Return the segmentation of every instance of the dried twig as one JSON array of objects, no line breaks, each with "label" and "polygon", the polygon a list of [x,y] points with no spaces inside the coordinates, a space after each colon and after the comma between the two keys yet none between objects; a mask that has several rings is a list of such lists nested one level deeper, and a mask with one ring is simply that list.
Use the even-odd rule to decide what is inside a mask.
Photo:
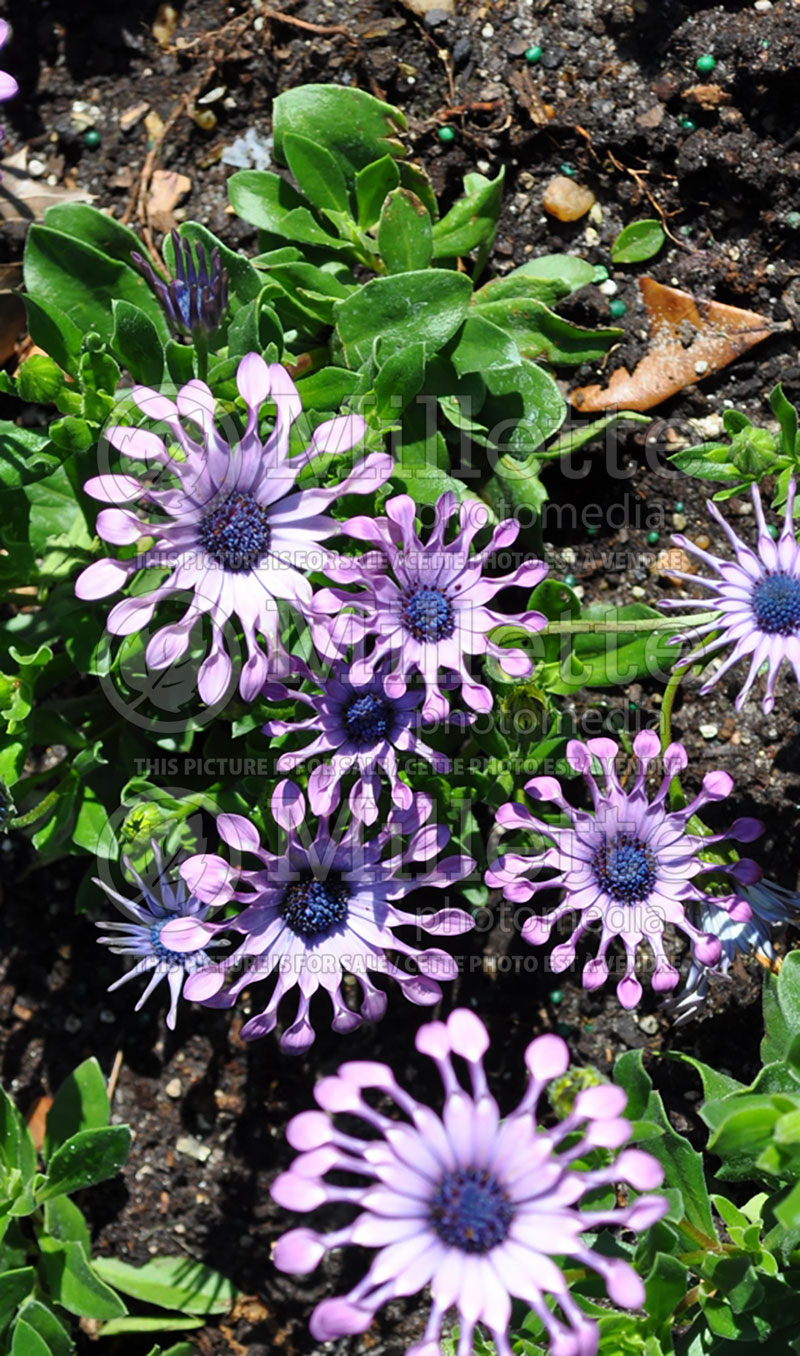
[{"label": "dried twig", "polygon": [[123,1062],[123,1052],[120,1048],[116,1053],[107,1085],[107,1094],[110,1104],[113,1100],[116,1088]]}]

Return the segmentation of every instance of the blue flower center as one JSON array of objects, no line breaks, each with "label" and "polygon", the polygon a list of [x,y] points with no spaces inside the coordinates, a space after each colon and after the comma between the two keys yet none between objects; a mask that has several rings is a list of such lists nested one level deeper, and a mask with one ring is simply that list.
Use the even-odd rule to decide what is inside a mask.
[{"label": "blue flower center", "polygon": [[463,1169],[447,1173],[439,1184],[430,1206],[430,1219],[434,1229],[445,1244],[467,1253],[485,1254],[498,1245],[506,1238],[515,1212],[511,1201],[495,1177],[480,1169]]},{"label": "blue flower center", "polygon": [[330,930],[345,920],[347,916],[348,891],[346,886],[335,877],[320,881],[307,872],[301,879],[288,887],[284,894],[280,910],[281,916],[291,930],[301,937],[310,938]]},{"label": "blue flower center", "polygon": [[599,847],[592,861],[596,879],[606,893],[613,901],[624,904],[633,904],[647,900],[654,887],[657,875],[657,858],[641,839],[628,832],[620,832]]},{"label": "blue flower center", "polygon": [[193,972],[210,963],[207,954],[203,951],[188,953],[175,951],[167,947],[161,940],[160,935],[163,928],[170,919],[170,917],[161,920],[150,926],[149,933],[153,953],[161,963],[173,968],[180,967],[189,973]]},{"label": "blue flower center", "polygon": [[236,573],[246,572],[258,564],[268,549],[270,538],[268,510],[257,502],[249,492],[232,492],[215,503],[204,515],[199,526],[199,535],[202,546],[215,561],[229,571]]},{"label": "blue flower center", "polygon": [[420,642],[436,642],[451,637],[455,629],[455,618],[452,604],[441,590],[434,587],[420,586],[404,595],[402,618],[403,624],[413,637]]},{"label": "blue flower center", "polygon": [[386,737],[390,724],[391,714],[389,702],[371,693],[353,699],[345,710],[343,718],[346,729],[350,738],[362,747],[369,747]]},{"label": "blue flower center", "polygon": [[755,584],[752,594],[752,606],[758,626],[763,632],[787,636],[795,633],[800,625],[800,580],[783,572],[767,574]]}]

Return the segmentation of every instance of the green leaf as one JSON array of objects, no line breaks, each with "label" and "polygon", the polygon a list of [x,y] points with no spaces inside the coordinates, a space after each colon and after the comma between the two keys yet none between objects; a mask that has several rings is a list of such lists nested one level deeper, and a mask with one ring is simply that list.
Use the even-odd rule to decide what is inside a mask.
[{"label": "green leaf", "polygon": [[561,426],[566,416],[566,404],[553,378],[536,364],[523,359],[518,364],[505,367],[488,367],[483,374],[490,395],[481,412],[481,419],[489,430],[497,429],[496,441],[515,458],[522,459],[539,449]]},{"label": "green leaf", "polygon": [[48,1343],[36,1330],[23,1320],[19,1318],[14,1327],[10,1356],[53,1356],[52,1350]]},{"label": "green leaf", "polygon": [[779,975],[766,972],[763,993],[763,1005],[765,1033],[760,1050],[761,1062],[765,1065],[786,1059],[795,1040],[800,1033],[800,951],[790,951],[784,958]]},{"label": "green leaf", "polygon": [[425,408],[415,404],[407,408],[403,418],[402,437],[399,441],[397,461],[391,479],[401,489],[410,494],[417,504],[434,504],[441,494],[452,490],[460,502],[467,494],[466,485],[449,475],[450,461],[445,440],[439,431],[431,427]]},{"label": "green leaf", "polygon": [[347,184],[343,173],[333,155],[321,144],[297,133],[287,132],[283,139],[283,152],[287,165],[303,193],[317,209],[349,214],[350,208]]},{"label": "green leaf", "polygon": [[51,1237],[62,1242],[76,1242],[82,1245],[88,1256],[91,1251],[91,1238],[86,1220],[81,1210],[64,1194],[47,1201],[44,1208],[46,1233]]},{"label": "green leaf", "polygon": [[518,348],[510,335],[478,314],[470,313],[449,349],[449,356],[460,378],[468,373],[480,373],[489,370],[518,366],[521,360]]},{"label": "green leaf", "polygon": [[37,554],[45,555],[56,547],[72,547],[88,551],[92,543],[92,534],[89,529],[82,509],[76,498],[75,491],[67,465],[62,465],[50,475],[24,487],[30,505],[29,532],[30,545]]},{"label": "green leaf", "polygon": [[390,274],[399,274],[425,269],[430,263],[433,252],[432,224],[427,209],[416,195],[405,188],[397,188],[390,193],[383,204],[378,229],[378,244],[380,252]]},{"label": "green leaf", "polygon": [[282,93],[273,103],[274,154],[278,163],[288,164],[285,144],[286,134],[298,134],[326,149],[337,163],[349,188],[353,185],[356,174],[370,164],[388,154],[395,157],[404,155],[402,145],[395,140],[396,131],[406,128],[406,120],[400,111],[361,90],[332,84],[308,83]]},{"label": "green leaf", "polygon": [[[626,632],[585,633],[576,635],[574,641],[575,653],[587,668],[586,685],[594,687],[623,686],[640,678],[669,671],[674,664],[675,648],[669,645],[664,632],[652,631],[639,634]],[[633,621],[659,618],[664,615],[642,603],[634,603],[619,608],[602,604],[592,604],[581,614],[584,619],[611,623],[615,621]]]},{"label": "green leaf", "polygon": [[128,1126],[112,1126],[114,1127],[81,1130],[59,1145],[49,1161],[47,1179],[37,1195],[41,1203],[58,1194],[68,1194],[116,1175],[126,1161],[130,1146],[130,1130]]},{"label": "green leaf", "polygon": [[359,226],[365,230],[375,225],[380,216],[382,206],[388,194],[400,184],[400,173],[394,160],[390,155],[386,155],[371,163],[355,175],[355,186]]},{"label": "green leaf", "polygon": [[666,1253],[658,1253],[651,1269],[645,1281],[645,1290],[646,1296],[644,1308],[650,1324],[659,1326],[668,1320],[677,1306],[685,1297],[687,1288],[687,1267],[676,1258]]},{"label": "green leaf", "polygon": [[394,276],[373,279],[336,307],[336,324],[349,367],[356,368],[368,360],[375,339],[380,336],[383,347],[399,349],[417,341],[425,342],[429,353],[435,352],[451,339],[467,315],[471,294],[471,283],[465,275],[439,270],[423,270]]},{"label": "green leaf", "polygon": [[20,1169],[23,1182],[29,1181],[36,1169],[36,1152],[29,1132],[14,1102],[0,1086],[0,1157],[8,1169]]},{"label": "green leaf", "polygon": [[144,279],[131,267],[102,253],[91,245],[45,226],[34,224],[29,228],[23,263],[23,275],[26,288],[36,300],[64,311],[82,332],[93,331],[110,341],[113,330],[112,300],[126,300],[139,307],[149,316],[163,341],[168,338],[167,326],[159,305]]},{"label": "green leaf", "polygon": [[114,300],[112,306],[114,323],[111,344],[123,365],[138,384],[154,387],[159,386],[163,378],[164,360],[163,345],[156,327],[143,310],[124,300]]},{"label": "green leaf", "polygon": [[478,175],[481,180],[480,186],[457,201],[446,215],[433,226],[433,258],[438,259],[453,258],[467,254],[479,246],[489,247],[494,238],[501,204],[504,168],[500,169],[497,179],[490,181]]},{"label": "green leaf", "polygon": [[95,1258],[94,1270],[109,1284],[126,1295],[167,1309],[178,1310],[191,1314],[221,1314],[229,1312],[235,1302],[238,1292],[234,1284],[212,1269],[190,1258],[159,1256],[151,1259],[141,1267],[136,1267],[112,1257]]},{"label": "green leaf", "polygon": [[770,404],[781,428],[781,449],[784,455],[794,459],[796,454],[798,426],[798,413],[796,408],[789,402],[784,393],[780,382],[771,392],[769,398]]},{"label": "green leaf", "polygon": [[[614,1081],[628,1092],[629,1104],[625,1113],[637,1119],[644,1119],[658,1125],[664,1134],[648,1141],[648,1150],[664,1167],[668,1189],[679,1191],[686,1221],[708,1240],[716,1240],[710,1201],[704,1175],[702,1155],[696,1151],[684,1137],[674,1130],[665,1110],[660,1096],[652,1087],[652,1083],[642,1064],[642,1050],[627,1051],[617,1059],[614,1070]],[[672,1209],[667,1217],[681,1225]],[[643,1104],[646,1088],[648,1088],[647,1101]]]},{"label": "green leaf", "polygon": [[514,337],[522,356],[532,359],[543,356],[553,363],[574,365],[600,360],[623,333],[620,329],[594,329],[578,326],[558,315],[541,302],[531,298],[518,297],[497,301],[475,301],[474,310]]},{"label": "green leaf", "polygon": [[60,1085],[47,1116],[43,1156],[47,1164],[55,1149],[80,1131],[107,1127],[109,1120],[110,1108],[104,1075],[96,1058],[90,1057],[76,1068]]},{"label": "green leaf", "polygon": [[33,429],[22,428],[9,421],[3,419],[0,423],[0,488],[7,490],[16,490],[45,478],[57,470],[61,460],[51,439]]},{"label": "green leaf", "polygon": [[614,263],[638,263],[651,258],[659,252],[663,245],[666,237],[662,224],[657,219],[647,219],[631,223],[620,232],[611,248],[611,258]]},{"label": "green leaf", "polygon": [[492,279],[475,293],[476,302],[505,300],[512,297],[533,298],[550,305],[593,281],[595,268],[584,260],[568,255],[551,255],[527,262],[501,277]]},{"label": "green leaf", "polygon": [[19,366],[16,376],[18,396],[21,400],[32,403],[53,403],[64,385],[64,377],[60,367],[53,359],[42,354],[34,354]]},{"label": "green leaf", "polygon": [[76,1316],[100,1319],[113,1319],[127,1314],[127,1309],[121,1298],[94,1273],[80,1244],[75,1242],[63,1243],[41,1236],[39,1242],[42,1267],[50,1293],[57,1304]]},{"label": "green leaf", "polygon": [[31,1298],[25,1302],[19,1311],[18,1318],[26,1323],[44,1339],[52,1356],[69,1356],[74,1349],[74,1345],[67,1331],[52,1310],[39,1300]]},{"label": "green leaf", "polygon": [[396,421],[402,412],[419,393],[424,385],[426,365],[426,348],[424,343],[419,342],[410,345],[391,355],[380,368],[375,379],[375,392],[377,413],[380,418]]},{"label": "green leaf", "polygon": [[[111,1337],[136,1332],[147,1333],[166,1332],[196,1329],[204,1326],[203,1318],[163,1316],[146,1316],[130,1316],[112,1320],[104,1325],[99,1334],[100,1337]],[[182,1351],[186,1349],[185,1343],[169,1350]],[[197,1349],[192,1346],[187,1349],[193,1354]]]},{"label": "green leaf", "polygon": [[266,171],[245,171],[236,172],[228,181],[228,190],[231,204],[238,216],[262,230],[307,244],[323,246],[331,250],[347,249],[347,243],[329,234],[315,220],[306,201],[295,189],[279,176]]},{"label": "green leaf", "polygon": [[350,369],[327,366],[296,382],[296,386],[302,401],[304,411],[337,412],[348,399],[355,389],[357,382],[356,375]]},{"label": "green leaf", "polygon": [[102,253],[130,265],[132,251],[142,253],[143,245],[135,233],[112,217],[87,204],[67,203],[53,205],[46,211],[44,220],[46,226],[93,246]]},{"label": "green leaf", "polygon": [[26,309],[29,334],[33,342],[56,361],[66,371],[74,377],[77,373],[82,344],[82,331],[59,306],[52,302],[46,302],[40,297],[24,294],[23,299]]},{"label": "green leaf", "polygon": [[36,1282],[36,1273],[33,1267],[24,1267],[5,1271],[0,1274],[0,1322],[6,1321],[8,1317],[30,1294]]},{"label": "green leaf", "polygon": [[90,424],[87,420],[72,415],[68,415],[51,423],[49,432],[54,445],[65,455],[70,455],[83,453],[89,450],[97,440],[98,426]]}]

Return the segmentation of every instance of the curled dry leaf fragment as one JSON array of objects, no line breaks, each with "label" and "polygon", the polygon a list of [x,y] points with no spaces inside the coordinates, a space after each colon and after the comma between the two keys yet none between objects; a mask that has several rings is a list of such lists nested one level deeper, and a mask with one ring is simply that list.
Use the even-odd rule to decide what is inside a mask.
[{"label": "curled dry leaf fragment", "polygon": [[730,104],[733,96],[716,84],[698,84],[689,88],[682,93],[682,98],[694,102],[706,111],[710,111],[722,104]]},{"label": "curled dry leaf fragment", "polygon": [[159,7],[152,25],[153,35],[162,50],[169,51],[178,21],[178,11],[172,4],[162,3]]},{"label": "curled dry leaf fragment", "polygon": [[147,211],[150,224],[153,228],[166,234],[176,226],[173,210],[181,200],[191,189],[191,180],[186,176],[175,171],[156,170],[152,176],[147,203]]},{"label": "curled dry leaf fragment", "polygon": [[545,190],[543,200],[544,211],[562,221],[569,222],[578,220],[589,212],[596,200],[594,192],[576,183],[567,176],[556,176],[550,181]]},{"label": "curled dry leaf fragment", "polygon": [[620,367],[612,374],[608,386],[591,385],[574,390],[569,397],[573,406],[582,412],[593,413],[619,408],[641,411],[650,409],[686,387],[720,370],[750,348],[770,336],[775,330],[768,320],[753,312],[721,303],[697,301],[687,293],[644,277],[638,282],[650,323],[649,351],[632,372]]}]

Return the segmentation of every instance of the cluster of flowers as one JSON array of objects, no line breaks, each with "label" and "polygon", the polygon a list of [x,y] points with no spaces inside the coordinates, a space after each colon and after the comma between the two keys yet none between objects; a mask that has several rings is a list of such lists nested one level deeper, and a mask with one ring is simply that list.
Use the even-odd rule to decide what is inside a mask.
[{"label": "cluster of flowers", "polygon": [[[254,823],[240,815],[220,814],[216,828],[229,856],[201,852],[182,861],[173,886],[157,857],[158,885],[136,878],[141,897],[136,904],[102,883],[128,921],[108,924],[102,942],[137,959],[127,978],[150,971],[142,1003],[165,973],[172,993],[167,1024],[174,1026],[179,997],[230,1008],[243,990],[269,979],[269,999],[242,1031],[252,1039],[275,1029],[282,999],[294,992],[297,1007],[280,1040],[284,1051],[302,1053],[314,1042],[311,1001],[320,988],[329,995],[333,1029],[344,1034],[383,1016],[388,998],[373,976],[387,975],[415,1005],[434,1005],[458,966],[447,950],[413,944],[399,932],[458,937],[474,925],[464,908],[409,912],[399,907],[410,893],[464,881],[477,865],[464,853],[442,857],[450,832],[435,822],[433,801],[401,778],[397,755],[413,753],[441,773],[450,765],[420,734],[424,721],[467,720],[492,708],[491,690],[476,678],[471,660],[488,655],[512,678],[532,672],[526,651],[495,645],[490,635],[504,621],[532,634],[546,624],[537,611],[507,617],[490,606],[500,589],[541,583],[547,567],[535,559],[500,577],[489,573],[496,552],[514,544],[518,523],[500,522],[481,551],[472,544],[489,519],[483,505],[442,494],[424,542],[415,529],[416,505],[407,494],[387,499],[382,516],[336,520],[329,511],[342,496],[380,491],[393,472],[390,456],[368,454],[334,485],[313,481],[317,456],[349,453],[366,433],[363,419],[353,413],[319,425],[305,450],[290,451],[301,398],[284,368],[251,352],[240,363],[236,383],[247,412],[244,432],[231,444],[217,428],[214,395],[203,381],[190,381],[173,400],[136,386],[130,398],[167,436],[133,426],[108,429],[108,444],[148,473],[108,472],[87,482],[86,492],[104,504],[96,530],[113,547],[152,542],[140,555],[100,559],[82,572],[75,590],[86,601],[112,596],[142,570],[156,567],[161,582],[115,604],[106,623],[115,636],[143,632],[161,603],[185,601],[185,612],[154,631],[144,652],[148,668],[164,670],[186,655],[196,623],[207,618],[211,640],[198,674],[198,694],[210,706],[228,697],[235,677],[225,629],[236,618],[248,651],[237,682],[241,699],[301,703],[304,719],[267,721],[269,736],[310,733],[311,742],[278,758],[282,775],[315,758],[306,796],[289,780],[280,781],[269,802],[281,847],[265,847]],[[509,1356],[510,1296],[526,1300],[548,1332],[554,1356],[595,1356],[598,1330],[576,1303],[553,1256],[567,1256],[598,1271],[616,1304],[642,1304],[642,1284],[627,1264],[593,1252],[580,1235],[600,1224],[646,1229],[668,1208],[661,1197],[640,1198],[615,1210],[574,1209],[584,1195],[617,1182],[645,1192],[660,1185],[661,1169],[649,1155],[622,1147],[630,1136],[622,1092],[608,1085],[581,1092],[566,1120],[546,1130],[536,1123],[537,1104],[548,1081],[567,1070],[568,1052],[558,1036],[539,1037],[526,1050],[530,1086],[517,1108],[502,1121],[482,1068],[489,1037],[475,1014],[461,1010],[419,1029],[416,1048],[436,1061],[446,1094],[443,1118],[402,1090],[388,1066],[350,1062],[314,1088],[320,1110],[295,1117],[287,1132],[300,1157],[274,1185],[275,1200],[298,1212],[336,1201],[361,1210],[354,1222],[328,1235],[295,1228],[276,1245],[275,1264],[296,1275],[313,1269],[328,1249],[352,1243],[378,1249],[369,1273],[344,1297],[319,1304],[310,1324],[317,1341],[364,1331],[383,1302],[430,1285],[433,1310],[415,1356],[436,1356],[444,1312],[455,1305],[460,1317],[459,1356],[470,1354],[477,1322],[487,1325],[500,1356]],[[559,891],[562,902],[524,922],[522,937],[538,947],[569,913],[573,932],[549,957],[556,973],[574,964],[578,943],[593,928],[600,941],[581,978],[590,991],[607,981],[610,945],[619,940],[627,956],[617,998],[632,1009],[643,995],[635,961],[642,945],[653,951],[653,989],[672,993],[680,978],[664,947],[668,923],[689,938],[693,960],[676,1012],[683,1021],[702,1003],[712,971],[726,972],[737,949],[769,950],[769,925],[796,902],[762,881],[758,866],[729,847],[755,840],[763,826],[749,817],[714,835],[694,831],[697,811],[730,795],[733,780],[722,771],[708,773],[696,798],[682,809],[669,808],[669,785],[688,763],[684,748],[644,731],[633,742],[638,774],[625,790],[615,770],[620,748],[609,738],[568,743],[567,762],[587,783],[592,809],[573,808],[555,777],[534,776],[525,789],[549,814],[541,819],[517,802],[500,807],[497,825],[525,835],[522,851],[507,851],[490,866],[486,883],[512,903],[526,904],[541,891]],[[778,667],[787,658],[800,678],[800,555],[792,520],[793,486],[782,535],[773,543],[756,493],[758,553],[743,545],[712,506],[735,548],[736,563],[721,561],[676,538],[717,572],[714,620],[700,628],[695,660],[732,644],[732,654],[705,688],[744,655],[751,661],[739,706],[766,663],[765,710],[771,710]],[[218,259],[193,256],[176,241],[177,282],[157,285],[176,329],[189,333],[216,323],[226,304]],[[309,626],[317,659],[305,662],[283,648],[287,606]],[[390,1100],[407,1122],[385,1116],[364,1095],[373,1090]],[[336,1127],[335,1113],[361,1118],[367,1138]],[[259,431],[261,406],[274,404],[275,428],[265,442]],[[363,554],[335,553],[330,544],[337,536],[367,545]],[[369,1188],[328,1183],[329,1171],[368,1178]],[[659,759],[664,774],[658,791],[647,797],[648,769]],[[375,832],[384,779],[392,808]],[[583,1161],[596,1149],[607,1150],[604,1167],[588,1169]],[[464,1090],[452,1056],[465,1060],[472,1092]],[[333,822],[348,787],[344,830]]]}]

